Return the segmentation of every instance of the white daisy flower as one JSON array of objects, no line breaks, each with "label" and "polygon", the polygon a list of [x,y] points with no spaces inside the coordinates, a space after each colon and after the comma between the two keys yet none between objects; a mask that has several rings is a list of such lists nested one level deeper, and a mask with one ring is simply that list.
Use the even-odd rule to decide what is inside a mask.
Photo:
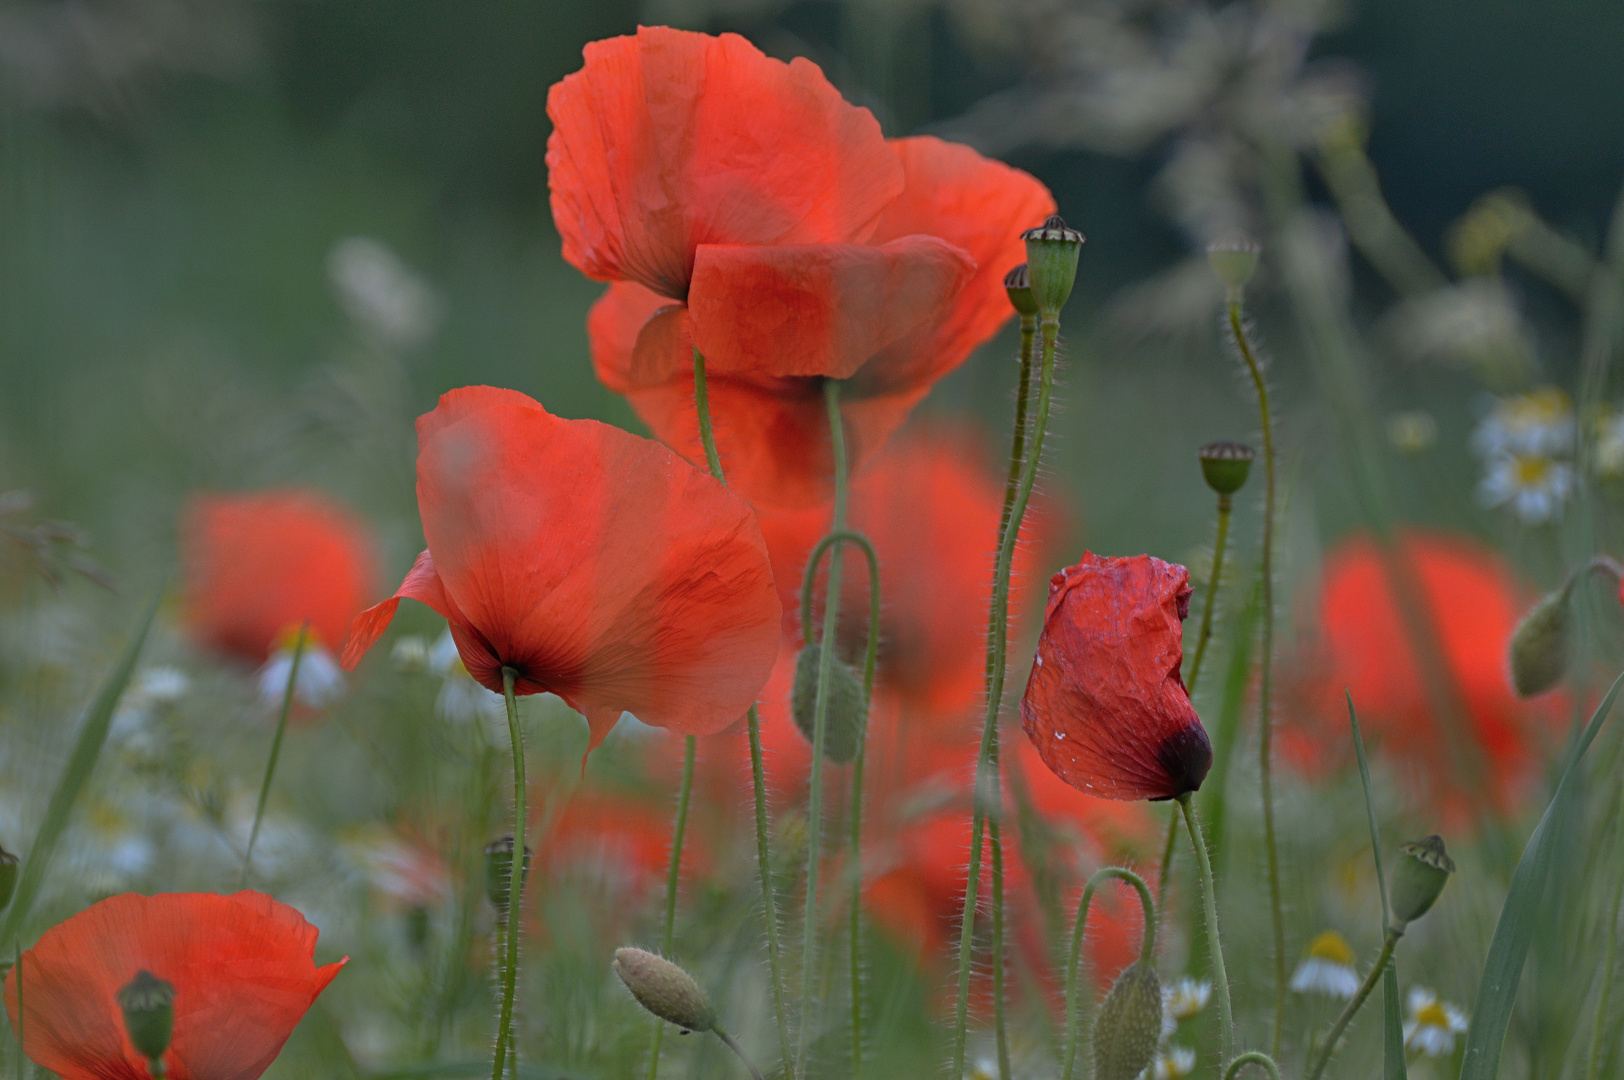
[{"label": "white daisy flower", "polygon": [[506,706],[504,697],[473,680],[462,663],[450,631],[446,630],[428,651],[428,670],[441,674],[443,681],[436,703],[437,714],[443,719],[454,722],[464,723],[480,719],[505,722]]},{"label": "white daisy flower", "polygon": [[1560,388],[1544,387],[1530,393],[1497,399],[1494,407],[1472,435],[1471,446],[1478,455],[1489,458],[1507,455],[1567,456],[1572,454],[1576,440],[1577,428],[1571,401]]},{"label": "white daisy flower", "polygon": [[392,647],[390,655],[393,666],[399,671],[408,673],[428,671],[430,667],[430,647],[427,639],[419,635],[406,635],[397,639]]},{"label": "white daisy flower", "polygon": [[1306,954],[1296,969],[1289,985],[1293,991],[1303,993],[1317,993],[1350,1000],[1358,990],[1360,980],[1355,964],[1355,954],[1345,939],[1336,931],[1328,930],[1323,932],[1312,941]]},{"label": "white daisy flower", "polygon": [[1158,1054],[1152,1072],[1155,1080],[1180,1080],[1193,1072],[1196,1064],[1196,1054],[1193,1049],[1175,1044],[1168,1046]]},{"label": "white daisy flower", "polygon": [[[332,704],[345,695],[346,681],[336,659],[322,646],[312,641],[307,641],[300,659],[294,689],[295,700],[308,708],[319,709]],[[294,659],[295,643],[289,640],[277,648],[257,674],[258,689],[261,700],[274,706],[279,704],[285,692]]]},{"label": "white daisy flower", "polygon": [[1508,506],[1519,519],[1530,525],[1544,524],[1560,516],[1562,506],[1573,492],[1575,480],[1573,467],[1565,461],[1536,453],[1498,455],[1487,462],[1485,475],[1479,486],[1479,499],[1488,507]]},{"label": "white daisy flower", "polygon": [[144,669],[136,675],[120,701],[112,722],[112,729],[115,735],[130,735],[144,728],[161,708],[175,704],[191,690],[191,679],[183,670],[170,666],[152,666]]},{"label": "white daisy flower", "polygon": [[1212,990],[1212,982],[1184,976],[1169,986],[1164,987],[1163,994],[1166,1013],[1176,1022],[1191,1018],[1201,1011],[1209,1001]]},{"label": "white daisy flower", "polygon": [[1461,1010],[1452,1004],[1439,1000],[1434,992],[1424,987],[1412,986],[1408,994],[1408,1017],[1403,1028],[1406,1048],[1431,1057],[1443,1057],[1453,1052],[1457,1035],[1465,1033],[1468,1027],[1467,1017]]}]

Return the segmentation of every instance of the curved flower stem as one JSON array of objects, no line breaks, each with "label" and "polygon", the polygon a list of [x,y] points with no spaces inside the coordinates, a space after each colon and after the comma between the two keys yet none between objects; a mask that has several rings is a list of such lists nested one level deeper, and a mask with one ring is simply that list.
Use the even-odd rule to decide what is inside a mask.
[{"label": "curved flower stem", "polygon": [[308,623],[301,625],[296,637],[292,658],[269,756],[258,797],[255,814],[245,852],[238,888],[246,888],[250,877],[253,852],[261,826],[268,798],[295,692],[298,673],[308,639]]},{"label": "curved flower stem", "polygon": [[[753,703],[747,713],[747,728],[752,771],[759,880],[763,899],[764,919],[767,931],[769,970],[785,1080],[794,1080],[782,968],[776,896],[772,874],[764,769],[759,712]],[[693,360],[698,427],[711,475],[719,482],[726,483],[716,444],[709,409],[704,356],[695,348]]]},{"label": "curved flower stem", "polygon": [[[682,854],[691,795],[696,752],[696,736],[689,735],[684,738],[684,759],[666,885],[664,915],[661,942],[661,954],[668,957],[673,950],[675,916]],[[657,1078],[661,1045],[663,1040],[664,1022],[656,1018],[653,1034],[650,1063],[647,1075],[650,1080]]]},{"label": "curved flower stem", "polygon": [[505,665],[502,669],[505,702],[514,763],[514,802],[513,855],[510,861],[508,894],[510,926],[505,939],[505,960],[502,973],[501,1002],[493,1067],[492,1080],[502,1080],[511,1035],[519,951],[519,915],[522,910],[522,891],[524,880],[526,807],[525,756],[522,730],[519,719],[514,688],[517,671]]},{"label": "curved flower stem", "polygon": [[1214,875],[1204,836],[1189,793],[1178,797],[1197,859],[1201,878],[1206,932],[1219,1015],[1219,1063],[1227,1062],[1231,1052],[1233,1033],[1233,1019],[1230,992],[1221,944],[1218,922]]},{"label": "curved flower stem", "polygon": [[1224,1080],[1233,1080],[1244,1066],[1248,1064],[1256,1064],[1265,1070],[1273,1080],[1280,1080],[1280,1072],[1274,1060],[1270,1056],[1259,1051],[1248,1051],[1237,1056],[1230,1064],[1224,1074]]},{"label": "curved flower stem", "polygon": [[963,1076],[967,1030],[968,991],[976,906],[978,902],[983,839],[988,812],[997,815],[1001,806],[997,751],[997,734],[1006,666],[1010,582],[1014,549],[1035,478],[1050,410],[1059,319],[1044,319],[1041,323],[1041,361],[1037,407],[1029,443],[1023,447],[1019,479],[1007,518],[1002,524],[989,617],[987,680],[987,707],[976,766],[971,844],[959,947],[957,996],[951,1075],[955,1078]]},{"label": "curved flower stem", "polygon": [[1230,296],[1227,313],[1229,329],[1250,376],[1257,396],[1265,470],[1265,493],[1260,562],[1262,618],[1259,695],[1259,731],[1260,785],[1263,811],[1265,848],[1273,933],[1274,1011],[1271,1041],[1272,1055],[1279,1056],[1284,1018],[1286,982],[1284,923],[1274,812],[1272,773],[1272,722],[1271,701],[1274,624],[1273,587],[1273,537],[1276,506],[1276,458],[1267,385],[1260,364],[1245,327],[1239,294]]},{"label": "curved flower stem", "polygon": [[1157,925],[1157,912],[1148,887],[1140,876],[1124,867],[1103,867],[1094,873],[1086,884],[1079,902],[1071,938],[1065,977],[1066,1029],[1061,1080],[1072,1080],[1080,1032],[1077,992],[1077,975],[1089,909],[1095,892],[1108,879],[1115,878],[1133,886],[1138,893],[1143,911],[1144,928],[1138,960],[1150,964],[1154,954]]},{"label": "curved flower stem", "polygon": [[744,1064],[751,1074],[754,1080],[765,1080],[764,1076],[760,1070],[747,1056],[735,1040],[721,1027],[717,1025],[713,1030],[718,1037]]},{"label": "curved flower stem", "polygon": [[1387,966],[1401,933],[1389,927],[1384,938],[1384,942],[1376,960],[1354,996],[1347,1004],[1332,1026],[1324,1039],[1319,1055],[1312,1068],[1306,1074],[1307,1080],[1317,1080],[1324,1072],[1342,1036],[1356,1014],[1368,998]]},{"label": "curved flower stem", "polygon": [[[828,706],[828,687],[833,664],[841,594],[841,546],[830,549],[825,596],[825,606],[814,713],[808,804],[808,857],[802,945],[802,1015],[796,1057],[796,1071],[804,1075],[809,1043],[815,976],[817,890],[822,846],[822,777]],[[844,532],[847,495],[846,458],[840,402],[840,381],[825,378],[823,389],[828,418],[834,471],[834,497],[831,532]]]}]

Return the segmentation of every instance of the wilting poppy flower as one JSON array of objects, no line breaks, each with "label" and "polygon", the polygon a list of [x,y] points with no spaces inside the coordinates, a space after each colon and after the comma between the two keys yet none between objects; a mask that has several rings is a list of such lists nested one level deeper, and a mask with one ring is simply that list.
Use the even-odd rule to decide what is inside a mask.
[{"label": "wilting poppy flower", "polygon": [[1425,803],[1442,809],[1451,821],[1464,822],[1483,809],[1513,810],[1561,724],[1560,707],[1519,701],[1511,685],[1505,662],[1507,642],[1530,596],[1499,556],[1470,538],[1412,530],[1404,534],[1395,554],[1407,560],[1462,715],[1455,731],[1434,706],[1400,607],[1393,560],[1367,535],[1337,545],[1326,558],[1307,642],[1287,675],[1282,720],[1288,725],[1285,749],[1304,763],[1343,758],[1348,746],[1346,692],[1351,694],[1363,728],[1380,758],[1399,765]]},{"label": "wilting poppy flower", "polygon": [[644,27],[637,35],[588,45],[585,68],[554,86],[548,100],[555,129],[547,150],[553,210],[568,260],[593,277],[614,282],[588,319],[599,379],[629,400],[658,436],[696,463],[702,461],[691,383],[693,350],[705,355],[721,451],[730,481],[754,501],[797,506],[826,496],[830,473],[828,432],[819,380],[845,379],[843,412],[854,468],[882,444],[936,379],[959,364],[1009,316],[1000,276],[1024,257],[1018,231],[1054,209],[1046,188],[1029,176],[932,137],[885,143],[871,114],[844,102],[814,64],[771,61],[741,38]]},{"label": "wilting poppy flower", "polygon": [[[163,1059],[172,1080],[255,1080],[270,1065],[305,1012],[348,959],[317,968],[312,959],[319,932],[295,910],[259,892],[245,891],[229,896],[196,893],[113,896],[47,931],[22,957],[25,1051],[31,1060],[68,1080],[146,1080],[148,1068],[129,1041],[116,995],[143,970],[174,986],[173,1038]],[[5,1005],[16,1029],[17,971],[5,979]]]},{"label": "wilting poppy flower", "polygon": [[394,596],[357,616],[343,659],[351,669],[383,632],[404,596],[422,601],[446,619],[467,673],[491,691],[503,691],[503,667],[514,668],[516,694],[555,693],[587,718],[594,747],[626,710],[647,723],[687,735],[720,731],[743,715],[765,681],[777,654],[780,610],[764,545],[749,506],[719,483],[657,444],[595,421],[556,418],[524,394],[486,386],[449,391],[434,410],[418,419],[417,499],[428,546]]},{"label": "wilting poppy flower", "polygon": [[1191,594],[1187,569],[1146,555],[1107,559],[1085,552],[1079,564],[1056,573],[1051,581],[1044,626],[1021,706],[1022,726],[1050,769],[1072,786],[1099,797],[1124,800],[1172,798],[1198,789],[1211,764],[1211,746],[1181,680],[1182,627]]}]

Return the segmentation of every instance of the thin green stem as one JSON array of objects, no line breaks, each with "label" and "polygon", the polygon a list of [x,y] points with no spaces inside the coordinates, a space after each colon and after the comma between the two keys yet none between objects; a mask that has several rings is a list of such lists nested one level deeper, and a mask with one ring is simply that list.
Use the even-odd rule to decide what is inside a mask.
[{"label": "thin green stem", "polygon": [[998,820],[995,818],[989,822],[988,834],[992,859],[993,943],[993,963],[992,972],[995,1021],[995,1040],[1000,1080],[1011,1080],[1011,1066],[1006,1025],[1005,982],[1003,845]]},{"label": "thin green stem", "polygon": [[1212,564],[1204,609],[1195,650],[1187,683],[1188,693],[1193,696],[1195,691],[1212,631],[1212,622],[1219,590],[1232,506],[1232,495],[1226,493],[1218,495],[1217,508],[1217,527]]},{"label": "thin green stem", "polygon": [[512,925],[505,939],[505,960],[502,974],[501,1005],[493,1067],[492,1080],[502,1080],[512,1033],[513,1014],[519,954],[518,916],[522,909],[522,892],[524,880],[526,808],[525,749],[514,689],[517,670],[505,665],[502,670],[505,703],[513,758],[514,782],[514,804],[513,853],[509,866],[508,908]]},{"label": "thin green stem", "polygon": [[735,1040],[724,1030],[719,1026],[713,1029],[718,1038],[741,1060],[749,1071],[754,1080],[765,1080],[764,1076],[760,1070],[750,1059]]},{"label": "thin green stem", "polygon": [[[696,736],[690,735],[684,737],[684,759],[667,876],[661,942],[661,954],[668,957],[673,949],[675,920],[682,854],[691,797],[696,754]],[[653,1033],[648,1080],[654,1080],[657,1076],[664,1025],[657,1017]]]},{"label": "thin green stem", "polygon": [[1219,1063],[1229,1061],[1233,1037],[1233,1017],[1230,994],[1218,923],[1216,889],[1209,853],[1190,794],[1186,793],[1178,797],[1199,867],[1208,947],[1219,1016]]},{"label": "thin green stem", "polygon": [[1160,906],[1159,911],[1164,913],[1168,903],[1168,890],[1170,886],[1172,861],[1178,830],[1179,810],[1174,806],[1170,816],[1166,838],[1158,870],[1156,897]]},{"label": "thin green stem", "polygon": [[951,1074],[956,1078],[963,1075],[967,1032],[968,993],[976,907],[979,899],[980,869],[987,813],[998,814],[1001,804],[996,745],[1006,667],[1010,582],[1014,549],[1035,480],[1050,410],[1059,324],[1057,319],[1045,319],[1040,323],[1041,357],[1038,400],[1029,446],[1023,444],[1020,476],[1009,514],[1001,526],[988,631],[987,704],[974,782],[971,844],[959,947],[957,996]]},{"label": "thin green stem", "polygon": [[1308,1080],[1317,1080],[1324,1072],[1341,1038],[1354,1017],[1370,995],[1377,982],[1381,977],[1392,955],[1397,942],[1402,932],[1388,928],[1381,950],[1376,960],[1354,996],[1347,1004],[1326,1035],[1318,1057],[1313,1066],[1306,1074]]},{"label": "thin green stem", "polygon": [[288,675],[283,695],[270,753],[260,789],[240,877],[239,888],[246,888],[250,877],[253,850],[260,830],[295,693],[298,673],[307,642],[308,624],[302,624],[297,634]]},{"label": "thin green stem", "polygon": [[1080,897],[1070,942],[1065,978],[1066,1025],[1062,1067],[1062,1080],[1071,1080],[1080,1037],[1079,1008],[1077,985],[1082,944],[1086,933],[1086,921],[1094,894],[1105,881],[1114,878],[1133,886],[1139,895],[1145,924],[1138,961],[1148,964],[1153,960],[1156,939],[1157,911],[1147,886],[1141,877],[1125,867],[1103,867],[1089,878]]},{"label": "thin green stem", "polygon": [[1280,1073],[1278,1067],[1272,1057],[1260,1051],[1247,1051],[1237,1056],[1229,1065],[1224,1074],[1224,1080],[1233,1080],[1244,1066],[1248,1064],[1255,1064],[1263,1068],[1273,1080],[1280,1080]]},{"label": "thin green stem", "polygon": [[1607,921],[1603,954],[1603,967],[1594,1022],[1587,1051],[1585,1080],[1596,1080],[1605,1054],[1604,1043],[1610,1024],[1610,997],[1616,971],[1618,946],[1617,933],[1621,907],[1624,903],[1624,870],[1621,870],[1606,912]]},{"label": "thin green stem", "polygon": [[1000,537],[1008,522],[1018,488],[1021,468],[1024,458],[1027,435],[1033,349],[1037,324],[1036,316],[1021,315],[1021,325],[1019,381],[1014,418],[1011,455],[1000,521]]},{"label": "thin green stem", "polygon": [[1244,361],[1256,391],[1265,466],[1265,494],[1260,560],[1262,617],[1259,694],[1259,738],[1260,784],[1263,811],[1265,848],[1273,934],[1274,1010],[1271,1040],[1271,1056],[1279,1056],[1285,1012],[1286,966],[1283,907],[1274,815],[1271,706],[1274,621],[1273,589],[1274,585],[1273,553],[1276,506],[1276,457],[1268,392],[1259,361],[1244,326],[1239,295],[1231,297],[1228,304],[1228,324],[1237,348]]}]

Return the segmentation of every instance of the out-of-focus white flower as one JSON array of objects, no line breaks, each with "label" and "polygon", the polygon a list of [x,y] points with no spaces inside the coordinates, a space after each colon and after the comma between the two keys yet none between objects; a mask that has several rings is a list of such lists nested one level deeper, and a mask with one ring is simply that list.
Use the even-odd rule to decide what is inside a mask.
[{"label": "out-of-focus white flower", "polygon": [[997,1080],[999,1073],[997,1062],[989,1057],[982,1057],[972,1064],[966,1075],[966,1080]]},{"label": "out-of-focus white flower", "polygon": [[426,638],[418,635],[405,635],[396,640],[391,650],[391,662],[397,671],[415,673],[430,670],[430,648]]},{"label": "out-of-focus white flower", "polygon": [[1153,1067],[1154,1080],[1180,1080],[1193,1072],[1196,1064],[1196,1054],[1193,1049],[1179,1045],[1173,1044],[1159,1052]]},{"label": "out-of-focus white flower", "polygon": [[443,680],[436,702],[437,713],[443,720],[461,723],[482,719],[493,722],[506,719],[506,705],[503,697],[475,681],[463,665],[450,632],[446,630],[428,651],[428,670],[441,675]]},{"label": "out-of-focus white flower", "polygon": [[1535,347],[1512,293],[1498,278],[1484,277],[1437,289],[1403,303],[1384,322],[1383,328],[1400,349],[1414,358],[1469,364],[1485,375],[1510,378],[1527,371]]},{"label": "out-of-focus white flower", "polygon": [[183,670],[172,666],[152,666],[144,669],[137,674],[122,697],[112,722],[112,730],[115,735],[132,734],[145,727],[157,710],[175,704],[191,690],[191,679]]},{"label": "out-of-focus white flower", "polygon": [[1563,457],[1573,453],[1577,429],[1572,404],[1566,393],[1557,387],[1544,387],[1528,393],[1497,399],[1493,408],[1478,426],[1471,439],[1471,448],[1484,458],[1520,455]]},{"label": "out-of-focus white flower", "polygon": [[1350,1000],[1358,990],[1360,980],[1355,965],[1355,954],[1345,939],[1337,931],[1327,930],[1318,935],[1311,943],[1306,955],[1296,968],[1289,985],[1292,990],[1301,993],[1317,993]]},{"label": "out-of-focus white flower", "polygon": [[435,907],[451,894],[450,876],[445,864],[437,854],[418,843],[409,841],[379,826],[373,826],[356,837],[351,849],[373,887],[380,893],[406,907]]},{"label": "out-of-focus white flower", "polygon": [[1209,1001],[1212,990],[1212,982],[1184,976],[1163,989],[1164,1003],[1167,1015],[1177,1022],[1193,1017],[1203,1009]]},{"label": "out-of-focus white flower", "polygon": [[439,323],[442,307],[437,293],[381,241],[367,237],[348,237],[335,244],[328,257],[328,275],[342,307],[363,332],[388,348],[408,349],[425,341]]},{"label": "out-of-focus white flower", "polygon": [[1418,410],[1395,413],[1388,419],[1387,432],[1389,440],[1394,447],[1403,453],[1414,454],[1427,450],[1436,442],[1438,431],[1436,420],[1427,412]]},{"label": "out-of-focus white flower", "polygon": [[1574,469],[1565,461],[1538,453],[1495,456],[1486,463],[1486,471],[1478,490],[1480,500],[1488,507],[1508,506],[1522,522],[1532,525],[1544,524],[1560,516],[1563,505],[1573,492],[1575,480]]},{"label": "out-of-focus white flower", "polygon": [[1453,1052],[1457,1035],[1465,1033],[1468,1027],[1467,1016],[1453,1004],[1441,1001],[1432,990],[1414,985],[1408,993],[1408,1017],[1404,1026],[1405,1047],[1431,1057],[1443,1057]]},{"label": "out-of-focus white flower", "polygon": [[[346,682],[338,663],[328,651],[317,643],[308,642],[300,658],[294,690],[295,700],[306,707],[320,709],[332,704],[345,694]],[[294,659],[294,647],[285,645],[275,650],[257,675],[258,692],[262,701],[273,706],[279,705],[286,690]]]}]

